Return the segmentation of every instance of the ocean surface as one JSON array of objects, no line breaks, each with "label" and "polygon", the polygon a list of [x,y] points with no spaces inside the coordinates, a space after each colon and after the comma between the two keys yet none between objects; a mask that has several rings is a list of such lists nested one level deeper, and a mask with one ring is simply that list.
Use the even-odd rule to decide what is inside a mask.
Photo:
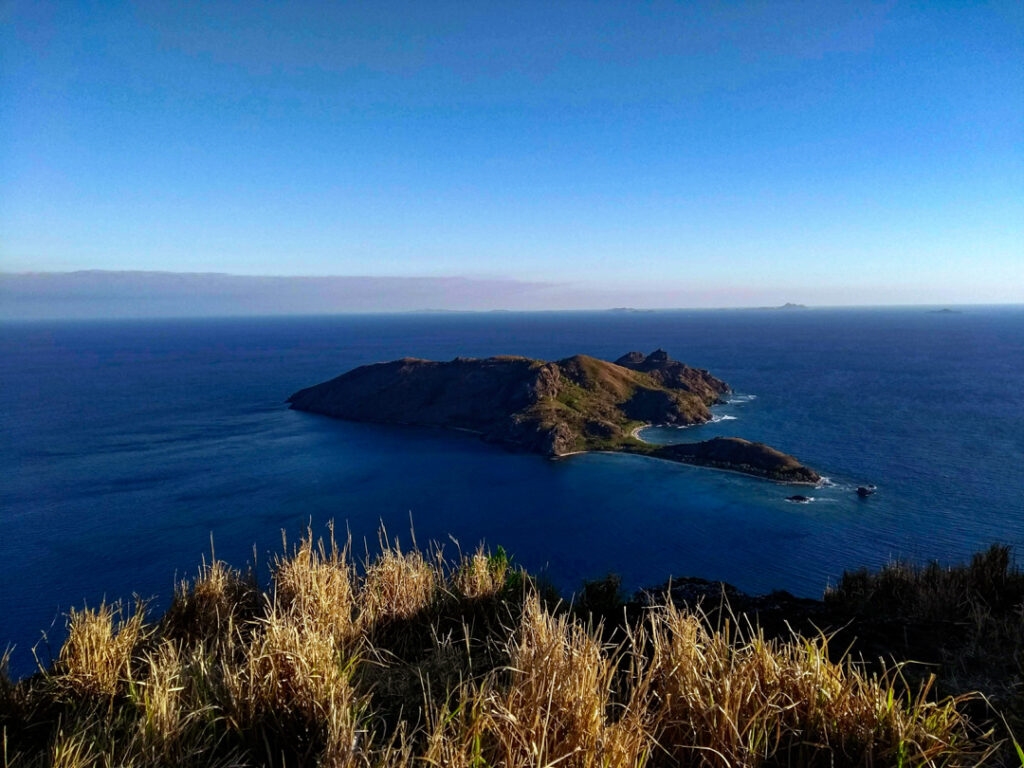
[{"label": "ocean surface", "polygon": [[[357,554],[376,550],[380,525],[404,544],[438,542],[448,554],[501,544],[519,562],[567,591],[614,570],[630,589],[662,583],[671,575],[722,579],[752,593],[780,589],[816,597],[847,568],[876,567],[894,558],[958,562],[994,542],[1024,546],[1024,307],[966,308],[951,313],[920,309],[440,314],[300,318],[2,324],[0,339],[0,646],[14,645],[10,668],[16,677],[34,670],[33,649],[44,664],[59,649],[67,609],[140,595],[164,607],[177,579],[193,577],[203,557],[216,556],[240,567],[253,562],[264,580],[284,535],[293,543],[309,525],[320,535],[330,520],[351,534]],[[785,501],[794,489],[752,477],[630,456],[588,453],[557,460],[509,452],[456,432],[347,423],[289,410],[283,402],[294,391],[363,364],[407,356],[438,359],[511,353],[555,360],[580,352],[612,360],[631,350],[659,349],[727,380],[736,392],[711,424],[687,429],[648,429],[643,435],[654,442],[738,435],[792,453],[830,479],[805,505]],[[865,482],[879,486],[875,496],[860,500],[854,489]]]}]

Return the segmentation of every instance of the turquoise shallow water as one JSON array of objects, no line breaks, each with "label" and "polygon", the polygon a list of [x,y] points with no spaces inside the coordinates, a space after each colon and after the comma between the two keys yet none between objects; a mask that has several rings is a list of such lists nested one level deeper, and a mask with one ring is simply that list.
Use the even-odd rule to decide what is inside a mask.
[{"label": "turquoise shallow water", "polygon": [[[30,649],[46,629],[55,648],[67,608],[138,593],[164,603],[176,577],[191,576],[213,541],[218,556],[240,566],[255,559],[262,574],[284,531],[293,541],[309,523],[319,532],[331,518],[351,532],[359,551],[374,549],[379,524],[407,543],[411,519],[419,542],[438,541],[448,550],[501,544],[520,562],[566,589],[613,570],[631,587],[660,583],[673,574],[725,579],[750,592],[780,588],[815,597],[847,567],[876,566],[895,556],[956,561],[995,541],[1024,544],[1024,309],[1015,307],[936,314],[921,310],[852,310],[446,315],[0,325],[0,447],[6,470],[0,477],[0,644],[15,643],[14,674],[32,670]],[[288,410],[283,402],[291,392],[361,364],[409,355],[437,359],[513,352],[555,360],[582,351],[605,359],[658,346],[729,381],[738,393],[711,424],[688,429],[647,430],[648,440],[688,440],[733,434],[769,443],[796,455],[832,480],[807,505],[788,503],[790,488],[738,475],[627,456],[591,454],[556,460],[507,452],[465,434],[345,423]],[[865,481],[879,485],[876,496],[860,501],[852,490]]]}]

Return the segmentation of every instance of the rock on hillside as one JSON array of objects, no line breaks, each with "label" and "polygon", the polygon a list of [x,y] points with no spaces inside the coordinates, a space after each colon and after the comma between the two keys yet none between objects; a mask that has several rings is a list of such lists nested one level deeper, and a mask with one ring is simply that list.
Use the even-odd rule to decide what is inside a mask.
[{"label": "rock on hillside", "polygon": [[615,361],[617,365],[647,373],[656,381],[666,386],[684,390],[698,395],[707,402],[720,402],[721,396],[731,391],[728,385],[705,370],[691,367],[681,362],[672,360],[664,350],[659,349],[646,356],[639,352],[631,352]]}]

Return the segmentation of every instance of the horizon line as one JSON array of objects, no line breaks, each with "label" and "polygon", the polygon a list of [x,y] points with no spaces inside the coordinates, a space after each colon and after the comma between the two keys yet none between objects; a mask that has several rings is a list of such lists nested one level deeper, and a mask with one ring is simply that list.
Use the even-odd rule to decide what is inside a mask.
[{"label": "horizon line", "polygon": [[661,285],[528,279],[490,275],[410,275],[336,274],[302,275],[146,270],[87,269],[83,270],[13,272],[0,270],[0,320],[155,319],[396,315],[421,314],[560,313],[639,313],[693,311],[773,311],[792,312],[836,309],[947,309],[1015,307],[1024,304],[1015,297],[938,297],[906,295],[890,286],[859,286],[847,300],[834,286],[768,286],[760,289],[745,285]]}]

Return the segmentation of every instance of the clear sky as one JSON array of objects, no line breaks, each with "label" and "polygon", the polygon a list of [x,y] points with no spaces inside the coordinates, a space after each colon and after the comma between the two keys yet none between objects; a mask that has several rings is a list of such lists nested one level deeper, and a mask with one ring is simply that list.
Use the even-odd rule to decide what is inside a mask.
[{"label": "clear sky", "polygon": [[726,306],[777,303],[839,304],[1024,302],[1024,2],[474,2],[93,2],[0,0],[0,271],[149,270],[267,275],[460,278],[563,285],[578,304],[680,306]]}]

